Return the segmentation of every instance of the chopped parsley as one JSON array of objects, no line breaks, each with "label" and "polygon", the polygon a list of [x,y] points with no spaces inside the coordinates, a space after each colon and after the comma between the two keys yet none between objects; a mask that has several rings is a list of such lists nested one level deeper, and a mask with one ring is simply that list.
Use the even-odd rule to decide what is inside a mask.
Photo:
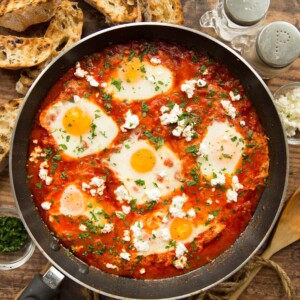
[{"label": "chopped parsley", "polygon": [[185,149],[187,153],[189,153],[193,155],[194,156],[196,156],[199,150],[199,147],[195,145],[191,145],[193,146],[190,146]]},{"label": "chopped parsley", "polygon": [[111,83],[113,85],[117,88],[118,91],[120,91],[122,86],[122,82],[121,79],[116,80],[112,78]]},{"label": "chopped parsley", "polygon": [[144,136],[148,138],[148,139],[151,143],[156,144],[156,150],[160,148],[160,147],[164,145],[164,138],[156,136],[152,136],[154,135],[149,131],[145,131],[143,134]]}]

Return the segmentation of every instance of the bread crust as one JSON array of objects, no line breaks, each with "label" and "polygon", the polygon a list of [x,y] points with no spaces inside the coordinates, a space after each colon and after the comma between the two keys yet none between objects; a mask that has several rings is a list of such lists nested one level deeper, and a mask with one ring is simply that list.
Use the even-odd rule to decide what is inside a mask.
[{"label": "bread crust", "polygon": [[2,0],[0,3],[0,26],[14,30],[19,32],[23,31],[31,25],[40,23],[48,21],[54,14],[57,7],[62,0],[34,0],[30,1],[22,0]]},{"label": "bread crust", "polygon": [[39,74],[52,60],[56,56],[61,52],[67,49],[81,38],[83,23],[83,14],[82,10],[78,7],[76,2],[63,1],[56,11],[55,15],[51,21],[45,33],[45,37],[51,39],[52,43],[52,49],[51,54],[45,61],[34,67],[22,70],[20,78],[16,85],[16,89],[19,94],[25,95],[35,79]]},{"label": "bread crust", "polygon": [[0,68],[11,69],[17,69],[34,66],[44,61],[51,55],[52,49],[52,41],[48,38],[28,38],[13,36],[6,36],[0,35]]},{"label": "bread crust", "polygon": [[181,2],[180,0],[140,0],[144,7],[145,7],[145,11],[144,16],[146,21],[161,22],[163,22],[175,24],[179,24],[179,25],[183,24],[184,20]]},{"label": "bread crust", "polygon": [[99,11],[105,16],[108,23],[121,23],[136,22],[141,21],[141,16],[139,8],[138,1],[136,0],[98,0],[83,0],[95,8]]},{"label": "bread crust", "polygon": [[0,172],[4,169],[7,164],[7,158],[10,148],[10,141],[13,130],[17,116],[19,111],[19,107],[23,99],[24,98],[21,98],[17,99],[11,100],[7,102],[0,106],[0,129],[1,127],[0,136]]}]

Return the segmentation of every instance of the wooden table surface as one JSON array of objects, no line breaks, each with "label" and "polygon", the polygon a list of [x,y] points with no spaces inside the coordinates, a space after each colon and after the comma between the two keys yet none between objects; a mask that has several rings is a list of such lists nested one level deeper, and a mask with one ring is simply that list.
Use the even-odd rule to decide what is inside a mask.
[{"label": "wooden table surface", "polygon": [[[26,286],[34,275],[43,269],[47,261],[37,248],[30,260],[20,268],[7,271],[0,271],[0,300],[13,299],[22,288]],[[279,279],[275,273],[268,269],[263,269],[257,276],[252,283],[239,299],[246,300],[261,298],[268,300],[272,300],[287,299],[282,287]],[[300,240],[273,256],[273,260],[280,264],[290,278],[296,290],[297,299],[300,299]],[[299,27],[300,25],[300,0],[290,0],[286,1],[278,0],[272,0],[266,21],[267,23],[280,20],[289,22]],[[201,28],[199,24],[199,19],[202,14],[215,6],[217,0],[186,0],[182,1],[186,26],[202,31],[216,37],[214,30]],[[0,70],[0,104],[8,100],[20,97],[15,90],[15,85],[19,76],[19,71]],[[289,146],[290,162],[289,179],[286,199],[292,194],[300,184],[300,146]],[[82,1],[79,1],[79,6],[83,9],[85,18],[83,36],[88,35],[107,26],[104,22],[104,17],[98,12]],[[266,82],[272,93],[281,86],[290,82],[300,81],[300,57],[292,65],[289,70],[278,77],[272,79]],[[72,281],[67,279],[63,282],[59,299],[92,299],[96,297]],[[5,207],[14,207],[14,202],[9,182],[8,167],[0,175],[0,206]],[[23,36],[37,35],[42,34],[48,24],[41,25],[35,25],[25,32],[18,35]],[[6,30],[2,28],[0,34],[15,34],[14,32]]]}]

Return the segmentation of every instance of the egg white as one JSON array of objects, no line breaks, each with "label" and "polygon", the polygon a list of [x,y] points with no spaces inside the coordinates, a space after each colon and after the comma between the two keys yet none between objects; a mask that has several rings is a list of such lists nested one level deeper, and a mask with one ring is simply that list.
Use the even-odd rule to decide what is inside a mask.
[{"label": "egg white", "polygon": [[224,173],[233,174],[235,171],[238,163],[242,156],[242,152],[244,145],[243,139],[240,133],[238,133],[233,125],[230,125],[226,122],[213,122],[213,124],[208,127],[207,132],[200,145],[200,154],[197,159],[198,163],[200,164],[202,173],[207,176],[213,176],[213,174]]},{"label": "egg white", "polygon": [[[74,97],[78,101],[60,101],[55,103],[44,109],[40,116],[40,123],[53,137],[62,153],[72,158],[79,158],[99,152],[110,145],[118,133],[118,127],[111,117],[110,117],[95,103],[84,98]],[[68,110],[76,107],[87,113],[92,121],[92,123],[88,131],[82,135],[79,136],[71,134],[64,128],[63,121],[65,115]]]},{"label": "egg white", "polygon": [[130,61],[126,58],[116,72],[112,74],[111,80],[107,82],[107,85],[105,89],[106,92],[113,95],[113,98],[121,101],[126,100],[129,102],[136,100],[145,100],[166,92],[170,89],[173,83],[173,76],[171,71],[166,67],[160,64],[158,65],[153,65],[149,62],[145,61],[141,62],[137,57]]},{"label": "egg white", "polygon": [[[111,155],[107,161],[108,166],[123,183],[132,198],[137,200],[137,204],[143,204],[151,199],[147,196],[147,191],[157,188],[159,189],[161,197],[166,195],[177,189],[181,186],[180,178],[182,169],[180,160],[178,158],[168,147],[164,145],[157,150],[146,140],[139,139],[136,136],[132,135],[130,139],[124,142],[120,149]],[[152,170],[144,173],[140,173],[133,169],[130,161],[133,154],[140,149],[149,149],[155,157],[156,162]],[[164,162],[167,160],[174,162],[171,166],[166,166]],[[139,185],[134,181],[141,180],[145,182],[144,186]],[[157,179],[161,177],[160,181]]]}]

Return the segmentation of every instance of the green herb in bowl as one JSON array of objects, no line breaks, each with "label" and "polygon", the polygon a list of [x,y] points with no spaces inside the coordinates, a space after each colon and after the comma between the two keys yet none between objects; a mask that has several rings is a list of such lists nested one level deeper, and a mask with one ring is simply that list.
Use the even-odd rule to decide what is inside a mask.
[{"label": "green herb in bowl", "polygon": [[1,216],[0,219],[0,252],[5,253],[15,252],[20,250],[26,243],[28,240],[28,235],[24,226],[22,222],[19,218],[12,216]]}]

